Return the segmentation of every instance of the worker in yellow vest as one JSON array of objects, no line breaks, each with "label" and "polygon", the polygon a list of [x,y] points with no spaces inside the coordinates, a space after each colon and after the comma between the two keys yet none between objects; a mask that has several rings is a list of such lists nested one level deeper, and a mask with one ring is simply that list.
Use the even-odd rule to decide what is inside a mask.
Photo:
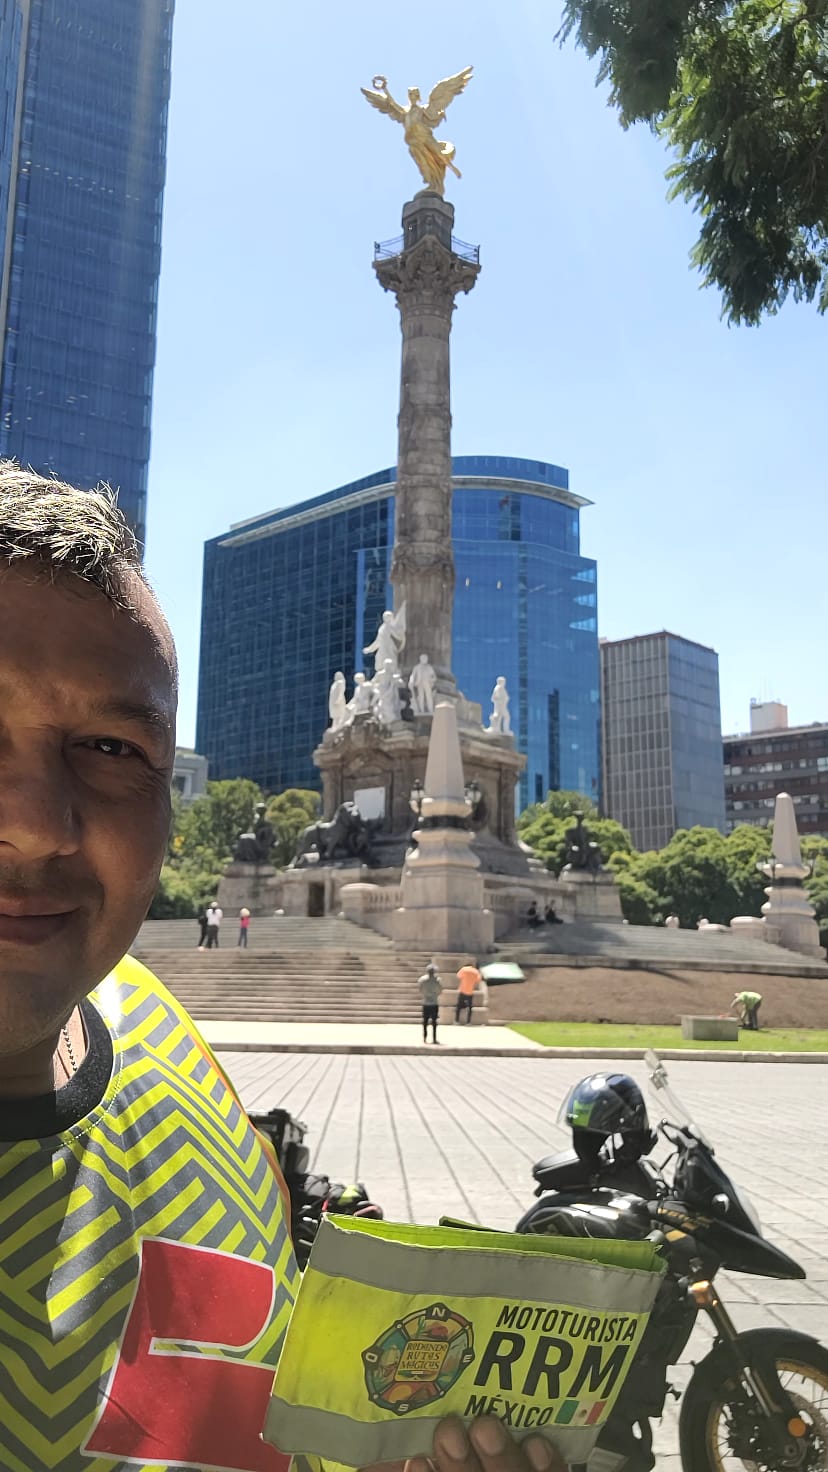
[{"label": "worker in yellow vest", "polygon": [[759,1030],[758,1012],[762,1002],[762,995],[752,990],[744,990],[735,994],[731,1006],[735,1009],[741,1025],[748,1030]]},{"label": "worker in yellow vest", "polygon": [[[253,1129],[226,1075],[184,1010],[146,968],[124,956],[150,906],[168,841],[177,690],[176,655],[168,625],[143,575],[137,545],[107,492],[80,492],[0,461],[0,1316],[0,1464],[5,1472],[170,1472],[214,1468],[232,1472],[283,1472],[289,1461],[260,1438],[297,1277],[281,1180],[273,1153]],[[445,1422],[435,1435],[435,1460],[441,1472],[528,1472],[533,1455],[548,1468],[559,1465],[545,1442],[518,1449],[498,1423],[481,1422],[468,1438],[456,1422]]]}]

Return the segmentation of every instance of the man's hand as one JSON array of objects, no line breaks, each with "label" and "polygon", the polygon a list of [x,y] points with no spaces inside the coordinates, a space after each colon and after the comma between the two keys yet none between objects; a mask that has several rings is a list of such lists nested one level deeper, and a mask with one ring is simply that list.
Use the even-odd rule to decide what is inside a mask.
[{"label": "man's hand", "polygon": [[[519,1444],[515,1442],[497,1419],[489,1417],[477,1418],[468,1431],[458,1417],[449,1417],[441,1422],[435,1434],[432,1458],[416,1457],[404,1463],[404,1472],[455,1472],[566,1472],[566,1465],[549,1442],[539,1435],[529,1437]],[[381,1472],[396,1472],[403,1464],[386,1464]]]}]

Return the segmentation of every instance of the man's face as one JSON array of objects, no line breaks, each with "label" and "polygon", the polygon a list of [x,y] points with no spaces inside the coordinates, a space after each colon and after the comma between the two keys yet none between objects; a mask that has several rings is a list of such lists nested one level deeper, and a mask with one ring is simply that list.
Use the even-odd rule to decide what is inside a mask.
[{"label": "man's face", "polygon": [[169,786],[174,755],[176,698],[170,638],[148,593],[136,583],[137,618],[114,608],[101,594],[69,576],[53,584],[28,565],[23,569],[0,568],[0,1056],[23,1052],[48,1038],[65,1020],[75,1004],[107,974],[131,944],[151,902],[165,850],[170,818]]}]

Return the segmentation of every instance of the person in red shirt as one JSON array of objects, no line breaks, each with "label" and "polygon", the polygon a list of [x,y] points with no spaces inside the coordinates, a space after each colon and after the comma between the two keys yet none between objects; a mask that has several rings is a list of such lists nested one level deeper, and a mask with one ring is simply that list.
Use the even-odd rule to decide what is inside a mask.
[{"label": "person in red shirt", "polygon": [[239,930],[238,947],[247,948],[250,919],[250,911],[245,906],[240,910],[239,919]]}]

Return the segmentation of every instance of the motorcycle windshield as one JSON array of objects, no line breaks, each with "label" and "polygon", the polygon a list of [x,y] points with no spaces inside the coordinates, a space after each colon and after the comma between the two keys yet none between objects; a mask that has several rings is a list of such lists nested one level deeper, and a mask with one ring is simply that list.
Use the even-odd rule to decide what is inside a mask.
[{"label": "motorcycle windshield", "polygon": [[658,1103],[660,1115],[670,1122],[686,1129],[710,1149],[710,1142],[696,1123],[689,1110],[678,1097],[670,1084],[666,1068],[655,1052],[647,1051],[644,1058],[650,1074],[648,1086],[651,1095]]}]

